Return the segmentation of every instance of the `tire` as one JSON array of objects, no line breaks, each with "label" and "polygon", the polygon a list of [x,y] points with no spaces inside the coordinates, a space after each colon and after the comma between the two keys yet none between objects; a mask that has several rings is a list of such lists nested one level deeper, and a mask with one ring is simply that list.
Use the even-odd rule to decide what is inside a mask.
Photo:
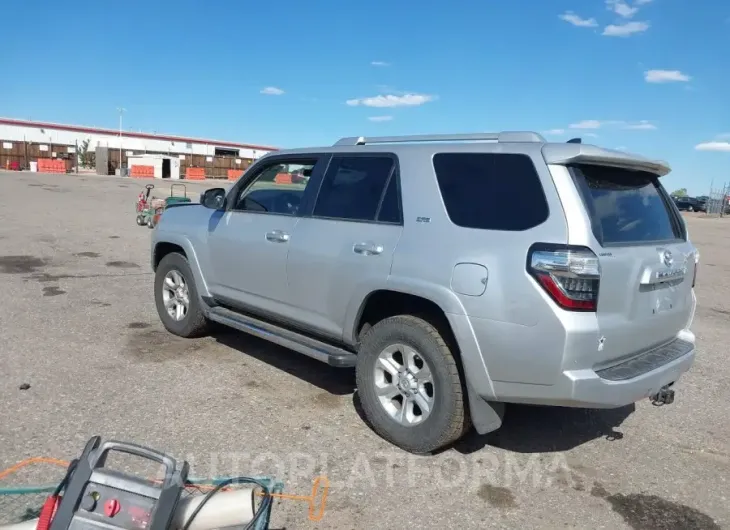
[{"label": "tire", "polygon": [[144,226],[145,224],[145,222],[142,216],[141,215],[137,215],[136,221],[138,226]]},{"label": "tire", "polygon": [[[385,319],[368,330],[362,340],[358,355],[356,370],[357,390],[365,417],[375,432],[383,438],[404,450],[416,454],[428,454],[451,444],[460,438],[470,426],[465,400],[465,391],[454,356],[437,329],[425,320],[411,315],[400,315]],[[398,397],[384,405],[376,392],[379,386],[388,386],[388,376],[378,368],[376,373],[376,366],[382,366],[378,358],[388,350],[399,349],[394,345],[400,345],[413,349],[430,370],[432,383],[432,400],[427,417],[421,412],[421,420],[414,424],[406,425],[396,419],[393,415],[398,403]],[[412,408],[413,416],[417,416],[415,408]],[[391,358],[398,359],[397,353]]]},{"label": "tire", "polygon": [[154,227],[154,223],[153,218],[154,217],[150,216],[146,224],[148,228],[153,229]]},{"label": "tire", "polygon": [[[203,309],[203,303],[198,294],[193,275],[187,260],[181,253],[170,253],[163,257],[158,266],[155,274],[154,291],[155,302],[159,317],[166,329],[171,333],[181,337],[193,338],[205,335],[209,329],[209,323],[205,316]],[[163,285],[168,274],[174,277],[175,273],[180,276],[187,287],[187,295],[188,305],[185,313],[180,320],[176,320],[167,310],[165,306],[165,295],[163,295]]]}]

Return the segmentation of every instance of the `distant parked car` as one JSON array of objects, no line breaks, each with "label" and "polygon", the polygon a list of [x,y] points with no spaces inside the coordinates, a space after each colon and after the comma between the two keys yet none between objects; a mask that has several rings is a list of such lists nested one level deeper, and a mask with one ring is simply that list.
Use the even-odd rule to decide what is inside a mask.
[{"label": "distant parked car", "polygon": [[707,211],[705,202],[693,197],[680,197],[675,199],[675,203],[680,211],[687,211],[692,212],[696,211],[701,212],[705,212]]}]

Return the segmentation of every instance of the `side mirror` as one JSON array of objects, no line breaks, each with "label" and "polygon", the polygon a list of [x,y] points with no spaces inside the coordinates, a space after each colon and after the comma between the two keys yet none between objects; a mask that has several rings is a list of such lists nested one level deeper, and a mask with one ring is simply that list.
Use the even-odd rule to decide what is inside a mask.
[{"label": "side mirror", "polygon": [[201,205],[211,209],[217,210],[221,209],[225,206],[226,190],[223,188],[214,188],[206,190],[201,196],[200,201]]}]

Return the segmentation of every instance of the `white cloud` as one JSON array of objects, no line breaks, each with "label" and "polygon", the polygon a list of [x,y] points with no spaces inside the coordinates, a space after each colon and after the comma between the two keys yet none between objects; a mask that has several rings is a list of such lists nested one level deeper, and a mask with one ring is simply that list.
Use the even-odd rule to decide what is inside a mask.
[{"label": "white cloud", "polygon": [[346,104],[350,106],[363,106],[381,108],[387,108],[407,106],[419,106],[434,100],[435,96],[420,94],[411,94],[397,95],[389,94],[387,95],[380,95],[371,97],[351,99],[346,101]]},{"label": "white cloud", "polygon": [[633,130],[656,130],[658,127],[647,120],[642,120],[636,123],[631,123],[625,124],[624,129]]},{"label": "white cloud", "polygon": [[707,151],[726,152],[730,152],[730,142],[726,141],[711,141],[709,142],[701,143],[695,146],[695,149],[699,151]]},{"label": "white cloud", "polygon": [[[653,130],[658,128],[648,120],[641,120],[637,122],[628,122],[620,120],[583,120],[569,125],[569,129],[592,130],[600,129],[609,126],[616,126],[624,129],[639,130]],[[597,133],[587,132],[583,136],[597,137]]]},{"label": "white cloud", "polygon": [[630,35],[647,31],[650,25],[646,22],[627,22],[629,23],[614,25],[610,25],[606,26],[602,34],[605,36],[618,37],[626,37]]},{"label": "white cloud", "polygon": [[649,70],[645,72],[645,81],[651,83],[683,82],[688,82],[691,78],[689,75],[685,74],[678,70]]},{"label": "white cloud", "polygon": [[[553,129],[545,131],[542,133],[548,136],[562,136],[567,133],[566,129],[559,128]],[[580,136],[591,137],[598,137],[598,134],[590,132],[583,132]],[[580,128],[582,127],[572,127],[576,125],[583,125],[586,123],[582,122],[578,124],[574,124],[570,127],[575,128]]]},{"label": "white cloud", "polygon": [[575,129],[597,129],[601,127],[602,123],[597,120],[584,120],[579,122],[575,123],[569,125],[570,128]]},{"label": "white cloud", "polygon": [[597,27],[598,23],[594,18],[586,19],[583,18],[571,11],[568,11],[563,14],[558,16],[560,19],[578,27]]},{"label": "white cloud", "polygon": [[381,61],[372,61],[371,64],[372,66],[376,66],[381,67],[390,66],[390,64],[389,62]]},{"label": "white cloud", "polygon": [[263,88],[260,92],[261,94],[268,95],[282,95],[285,93],[282,89],[275,87],[271,86]]},{"label": "white cloud", "polygon": [[617,14],[622,17],[626,18],[630,18],[634,16],[639,10],[637,7],[633,7],[624,1],[620,0],[606,0],[609,9]]},{"label": "white cloud", "polygon": [[373,122],[382,122],[391,121],[394,117],[389,115],[386,115],[382,116],[372,116],[367,119]]}]

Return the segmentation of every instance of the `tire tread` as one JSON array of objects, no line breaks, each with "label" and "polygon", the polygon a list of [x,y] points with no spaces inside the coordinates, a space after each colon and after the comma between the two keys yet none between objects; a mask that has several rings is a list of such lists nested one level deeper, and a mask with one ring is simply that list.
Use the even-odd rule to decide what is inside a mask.
[{"label": "tire tread", "polygon": [[[405,443],[401,440],[397,440],[390,432],[375,424],[371,426],[379,435],[391,443],[417,454],[430,453],[453,443],[463,436],[470,426],[465,399],[465,390],[460,373],[458,362],[444,339],[437,329],[432,324],[420,317],[413,315],[404,314],[386,318],[379,322],[368,331],[363,338],[363,344],[367,344],[369,336],[388,326],[414,328],[434,342],[446,365],[451,392],[455,403],[454,410],[447,427],[440,434],[436,440],[415,440]],[[367,402],[361,402],[367,416],[371,418],[376,416],[375,411],[369,410],[370,406]],[[358,386],[362,380],[358,376]]]},{"label": "tire tread", "polygon": [[155,286],[155,298],[159,316],[165,328],[173,334],[186,338],[197,338],[206,335],[209,329],[209,322],[205,315],[192,272],[186,257],[178,252],[173,252],[164,256],[157,267],[157,276],[162,277],[173,267],[178,269],[188,283],[190,303],[188,317],[182,327],[177,328],[169,324],[167,315],[164,311],[164,308],[160,307],[161,302],[158,298],[159,285],[156,277]]}]

